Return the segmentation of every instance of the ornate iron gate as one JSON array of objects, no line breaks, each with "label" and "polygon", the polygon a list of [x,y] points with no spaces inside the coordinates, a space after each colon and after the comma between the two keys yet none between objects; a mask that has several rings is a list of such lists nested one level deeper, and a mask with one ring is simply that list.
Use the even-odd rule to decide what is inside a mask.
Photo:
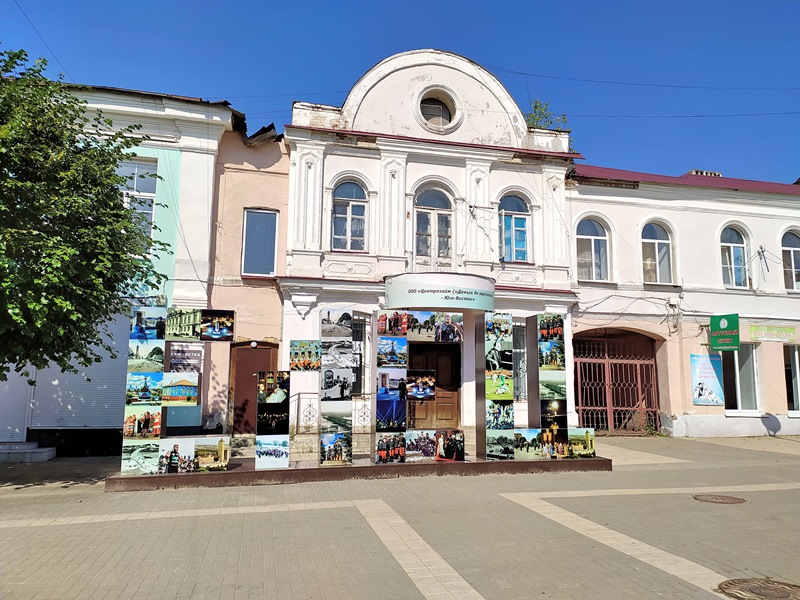
[{"label": "ornate iron gate", "polygon": [[581,427],[592,427],[598,430],[618,434],[643,432],[648,429],[659,430],[659,409],[655,354],[655,341],[643,335],[618,329],[599,329],[577,334],[573,339],[575,370],[576,407]]}]

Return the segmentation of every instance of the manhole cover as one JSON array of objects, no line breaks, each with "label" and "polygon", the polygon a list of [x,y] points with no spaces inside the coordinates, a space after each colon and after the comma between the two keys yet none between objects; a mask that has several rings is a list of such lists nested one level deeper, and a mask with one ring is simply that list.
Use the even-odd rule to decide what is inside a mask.
[{"label": "manhole cover", "polygon": [[693,498],[697,501],[720,504],[737,504],[746,503],[745,499],[737,497],[721,495],[694,495]]},{"label": "manhole cover", "polygon": [[722,582],[718,587],[718,591],[732,598],[743,600],[778,599],[800,600],[800,586],[784,582],[767,579],[757,579],[749,578],[747,579],[733,579]]}]

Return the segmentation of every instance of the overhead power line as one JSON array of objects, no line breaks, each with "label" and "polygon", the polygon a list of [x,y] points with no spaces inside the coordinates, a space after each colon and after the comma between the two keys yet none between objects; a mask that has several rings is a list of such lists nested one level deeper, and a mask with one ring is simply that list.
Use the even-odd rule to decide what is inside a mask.
[{"label": "overhead power line", "polygon": [[74,82],[74,80],[63,64],[58,58],[55,53],[37,29],[31,20],[25,12],[17,0],[14,1],[16,5],[31,27],[53,57],[69,80]]},{"label": "overhead power line", "polygon": [[483,65],[488,68],[528,77],[596,84],[642,87],[678,89],[713,90],[722,91],[800,91],[800,87],[760,87],[756,86],[752,87],[742,86],[705,86],[674,84],[652,83],[594,79],[559,76],[525,72],[487,64]]}]

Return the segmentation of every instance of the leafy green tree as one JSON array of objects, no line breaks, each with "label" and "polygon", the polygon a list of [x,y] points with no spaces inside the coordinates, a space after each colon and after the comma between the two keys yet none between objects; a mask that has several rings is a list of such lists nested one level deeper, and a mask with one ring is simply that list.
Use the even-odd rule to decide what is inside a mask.
[{"label": "leafy green tree", "polygon": [[154,269],[152,258],[168,248],[144,231],[145,219],[125,198],[126,180],[115,172],[120,161],[132,155],[131,149],[142,141],[135,125],[114,132],[111,121],[92,111],[72,93],[80,89],[45,77],[46,60],[30,62],[25,51],[0,51],[0,380],[5,380],[11,368],[26,375],[28,364],[40,369],[52,364],[71,372],[101,360],[100,349],[114,353],[108,342],[108,324],[114,316],[129,309],[123,297],[131,285],[158,287],[165,278]]}]

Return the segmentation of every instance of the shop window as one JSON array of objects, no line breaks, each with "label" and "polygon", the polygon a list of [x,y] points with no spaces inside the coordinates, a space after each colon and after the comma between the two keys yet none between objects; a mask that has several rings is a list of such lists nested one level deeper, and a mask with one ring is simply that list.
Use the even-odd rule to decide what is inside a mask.
[{"label": "shop window", "polygon": [[787,402],[788,410],[793,411],[800,411],[800,346],[784,345],[784,360],[787,396]]},{"label": "shop window", "polygon": [[643,278],[644,283],[672,283],[672,276],[671,243],[670,236],[666,229],[660,225],[653,223],[648,223],[642,230]]},{"label": "shop window", "polygon": [[505,262],[528,262],[528,243],[529,211],[526,202],[518,196],[509,195],[502,198],[499,207],[501,260]]},{"label": "shop window", "polygon": [[577,268],[579,280],[609,281],[608,256],[608,237],[605,227],[595,219],[587,218],[579,222],[577,229]]},{"label": "shop window", "polygon": [[794,232],[786,232],[782,238],[782,248],[784,275],[785,288],[789,290],[800,290],[800,235]]},{"label": "shop window", "polygon": [[116,170],[116,174],[126,178],[126,182],[121,188],[124,192],[126,206],[135,209],[141,216],[141,226],[143,231],[148,237],[152,237],[157,177],[157,163],[153,161],[124,161],[120,162]]},{"label": "shop window", "polygon": [[352,182],[346,182],[336,186],[333,193],[332,239],[331,246],[333,250],[352,251],[365,251],[365,226],[367,213],[366,194],[361,186]]},{"label": "shop window", "polygon": [[275,268],[277,249],[277,237],[278,213],[273,211],[249,209],[244,210],[244,233],[242,259],[242,275],[259,276],[270,276],[275,275]]},{"label": "shop window", "polygon": [[448,259],[452,258],[452,204],[450,200],[442,191],[430,189],[419,194],[415,200],[415,252],[417,257]]},{"label": "shop window", "polygon": [[757,346],[753,344],[741,343],[739,351],[722,351],[723,383],[726,410],[741,410],[754,411],[758,409],[757,394],[756,361],[755,350]]},{"label": "shop window", "polygon": [[723,282],[725,286],[738,287],[748,287],[746,252],[745,239],[741,232],[732,227],[726,227],[723,231],[720,238],[721,246],[721,255]]}]

